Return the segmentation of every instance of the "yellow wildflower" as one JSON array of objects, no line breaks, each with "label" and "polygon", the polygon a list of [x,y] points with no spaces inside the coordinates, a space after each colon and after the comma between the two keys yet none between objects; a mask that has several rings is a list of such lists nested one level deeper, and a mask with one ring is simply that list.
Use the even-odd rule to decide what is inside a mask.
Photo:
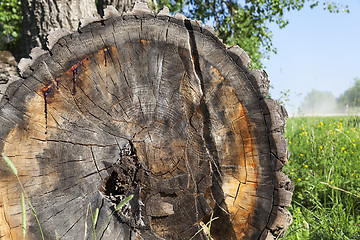
[{"label": "yellow wildflower", "polygon": [[305,155],[301,154],[300,154],[301,157]]},{"label": "yellow wildflower", "polygon": [[320,149],[323,149],[323,146],[320,146]]},{"label": "yellow wildflower", "polygon": [[340,149],[343,151],[346,149],[343,147]]},{"label": "yellow wildflower", "polygon": [[321,126],[323,126],[323,124],[324,123],[320,122]]},{"label": "yellow wildflower", "polygon": [[351,140],[354,142],[355,142],[355,140]]},{"label": "yellow wildflower", "polygon": [[331,181],[330,184],[333,184],[334,182],[335,181]]},{"label": "yellow wildflower", "polygon": [[301,178],[296,179],[299,181],[301,181]]},{"label": "yellow wildflower", "polygon": [[308,165],[303,166],[306,168],[308,168]]}]

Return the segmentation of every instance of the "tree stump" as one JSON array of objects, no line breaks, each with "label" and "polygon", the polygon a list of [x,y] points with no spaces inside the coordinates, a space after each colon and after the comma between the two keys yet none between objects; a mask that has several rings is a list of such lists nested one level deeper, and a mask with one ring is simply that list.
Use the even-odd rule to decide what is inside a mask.
[{"label": "tree stump", "polygon": [[[55,239],[55,233],[61,239],[93,239],[92,213],[99,207],[99,217],[95,227],[98,239],[191,239],[207,239],[210,230],[212,239],[274,239],[285,232],[292,218],[286,207],[291,201],[293,184],[281,171],[288,158],[287,143],[283,136],[287,114],[277,101],[267,98],[269,82],[265,71],[249,69],[249,59],[246,53],[237,46],[227,47],[215,36],[212,28],[178,14],[170,17],[167,8],[155,15],[142,3],[136,4],[132,12],[121,15],[112,8],[106,8],[104,18],[84,22],[77,32],[70,34],[59,30],[49,36],[49,50],[33,49],[30,59],[23,59],[18,66],[23,77],[9,86],[0,104],[0,152],[9,157],[18,169],[20,179],[36,211],[46,239]],[[16,178],[2,160],[0,166],[0,239],[22,239],[20,189]],[[30,208],[27,208],[27,239],[40,239],[40,232]],[[133,199],[116,213],[111,215],[117,204],[130,194],[134,195]],[[212,213],[214,218],[209,229]]]}]

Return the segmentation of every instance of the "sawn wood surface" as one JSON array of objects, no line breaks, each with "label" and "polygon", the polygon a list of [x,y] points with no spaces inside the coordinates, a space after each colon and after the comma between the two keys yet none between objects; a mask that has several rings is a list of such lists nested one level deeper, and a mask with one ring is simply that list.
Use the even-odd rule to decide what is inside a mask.
[{"label": "sawn wood surface", "polygon": [[[49,50],[33,49],[30,59],[23,59],[19,65],[22,78],[10,84],[0,103],[0,153],[10,158],[18,169],[19,176],[40,220],[46,239],[55,239],[55,233],[62,239],[92,239],[91,209],[99,208],[99,217],[95,229],[98,239],[189,239],[202,229],[193,239],[206,239],[209,229],[205,227],[212,213],[219,218],[212,222],[210,231],[212,239],[274,239],[286,230],[292,219],[286,208],[290,203],[294,184],[280,171],[288,159],[287,143],[283,136],[287,113],[277,101],[267,98],[269,83],[266,71],[249,69],[249,59],[242,48],[225,46],[215,35],[212,28],[179,15],[169,16],[167,8],[155,15],[141,3],[136,5],[132,12],[121,15],[111,8],[105,9],[105,18],[85,21],[77,32],[69,34],[62,29],[49,36]],[[0,239],[22,239],[20,188],[16,178],[2,160],[0,166]],[[40,239],[40,232],[30,207],[27,211],[28,224],[27,239]],[[126,206],[106,220],[119,202],[131,193],[135,196]]]}]

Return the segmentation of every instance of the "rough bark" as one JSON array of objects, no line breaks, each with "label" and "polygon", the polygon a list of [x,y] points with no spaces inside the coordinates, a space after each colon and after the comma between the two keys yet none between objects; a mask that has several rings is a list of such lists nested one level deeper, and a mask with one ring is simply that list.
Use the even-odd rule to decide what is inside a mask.
[{"label": "rough bark", "polygon": [[13,75],[17,75],[17,63],[13,55],[8,51],[0,51],[0,84],[7,84],[10,76]]},{"label": "rough bark", "polygon": [[128,11],[131,11],[133,7],[136,2],[148,2],[145,0],[98,0],[97,3],[98,13],[102,16],[104,15],[103,10],[105,8],[109,5],[111,5],[115,7],[120,13],[124,13]]},{"label": "rough bark", "polygon": [[17,63],[14,56],[8,51],[0,51],[0,102],[2,98],[3,98],[8,85],[18,77],[17,68]]},{"label": "rough bark", "polygon": [[[265,71],[249,69],[249,57],[240,47],[227,47],[215,36],[212,28],[184,18],[181,14],[170,17],[166,9],[155,15],[143,4],[137,4],[131,13],[122,15],[108,7],[103,18],[90,23],[74,33],[54,32],[51,37],[50,52],[34,48],[29,59],[22,60],[19,65],[23,78],[11,84],[0,104],[0,151],[11,159],[17,167],[20,177],[35,209],[47,238],[54,238],[56,232],[61,239],[91,239],[92,226],[89,208],[100,208],[96,231],[101,239],[189,239],[209,221],[212,213],[219,218],[212,222],[210,232],[213,239],[274,239],[285,232],[291,221],[291,216],[286,208],[290,203],[294,184],[280,171],[288,159],[287,143],[283,136],[287,113],[277,101],[266,98],[269,84]],[[21,239],[21,224],[20,187],[8,168],[0,162],[0,223],[0,239]],[[27,231],[29,239],[39,239],[40,234],[29,208],[27,214],[29,227]],[[135,194],[129,204],[111,217],[105,228],[101,228],[116,205],[129,194]],[[193,239],[207,239],[206,227]]]},{"label": "rough bark", "polygon": [[70,30],[74,30],[78,28],[79,22],[80,20],[97,14],[96,4],[94,0],[22,0],[21,5],[23,16],[23,24],[22,47],[26,56],[30,53],[31,49],[35,47],[41,47],[46,49],[46,40],[49,33],[51,31],[58,28],[65,28]]}]

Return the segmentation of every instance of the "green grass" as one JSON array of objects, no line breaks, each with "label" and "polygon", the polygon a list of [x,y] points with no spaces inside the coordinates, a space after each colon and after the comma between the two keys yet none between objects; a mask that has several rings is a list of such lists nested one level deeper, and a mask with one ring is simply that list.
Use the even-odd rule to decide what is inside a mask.
[{"label": "green grass", "polygon": [[289,162],[284,171],[295,183],[294,196],[290,210],[293,216],[293,222],[284,238],[291,240],[316,239],[333,240],[360,239],[360,117],[352,116],[345,116],[341,117],[312,117],[290,118],[287,123],[286,136],[291,154]]}]

